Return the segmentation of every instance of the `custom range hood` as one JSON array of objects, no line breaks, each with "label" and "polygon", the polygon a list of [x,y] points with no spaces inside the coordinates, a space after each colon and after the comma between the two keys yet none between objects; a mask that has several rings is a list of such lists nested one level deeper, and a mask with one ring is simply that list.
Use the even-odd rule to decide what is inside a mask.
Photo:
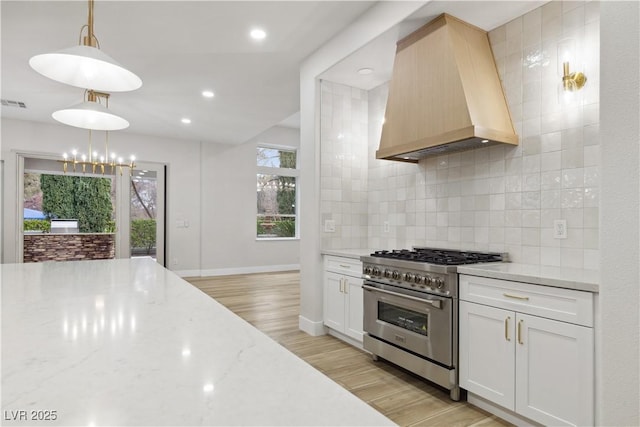
[{"label": "custom range hood", "polygon": [[398,42],[379,149],[375,158],[412,162],[431,155],[464,150],[500,143],[518,145],[518,137],[515,132],[486,32],[447,14],[443,14]]}]

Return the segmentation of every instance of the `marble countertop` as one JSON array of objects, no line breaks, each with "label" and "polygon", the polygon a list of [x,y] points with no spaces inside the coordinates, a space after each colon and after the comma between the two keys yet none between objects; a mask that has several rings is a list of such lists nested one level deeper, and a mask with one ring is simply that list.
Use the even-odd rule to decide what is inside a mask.
[{"label": "marble countertop", "polygon": [[373,249],[359,248],[349,248],[345,249],[323,249],[320,254],[326,255],[330,255],[343,257],[357,259],[359,260],[361,256],[369,255],[375,251]]},{"label": "marble countertop", "polygon": [[460,266],[457,268],[458,273],[497,279],[501,279],[513,281],[529,283],[596,293],[599,292],[599,271],[591,270],[537,265],[517,263],[489,263],[481,264]]},{"label": "marble countertop", "polygon": [[[388,419],[211,298],[150,259],[0,264],[2,293],[2,399],[3,425],[179,425],[184,426],[231,425],[394,425]],[[50,421],[38,421],[37,417],[47,417]]]}]

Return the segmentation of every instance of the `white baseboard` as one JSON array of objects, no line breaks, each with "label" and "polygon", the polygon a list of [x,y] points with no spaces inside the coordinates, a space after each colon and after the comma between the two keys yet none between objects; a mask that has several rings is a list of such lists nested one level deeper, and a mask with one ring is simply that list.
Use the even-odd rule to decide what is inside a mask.
[{"label": "white baseboard", "polygon": [[187,277],[200,277],[200,270],[170,270],[177,275],[182,278]]},{"label": "white baseboard", "polygon": [[285,271],[300,270],[300,264],[289,264],[287,265],[269,265],[259,266],[241,267],[231,268],[211,269],[201,270],[199,276],[203,277],[220,276],[244,274],[263,273]]},{"label": "white baseboard", "polygon": [[327,334],[327,330],[324,326],[323,321],[312,321],[300,315],[299,318],[299,329],[308,334],[312,336],[319,336]]}]

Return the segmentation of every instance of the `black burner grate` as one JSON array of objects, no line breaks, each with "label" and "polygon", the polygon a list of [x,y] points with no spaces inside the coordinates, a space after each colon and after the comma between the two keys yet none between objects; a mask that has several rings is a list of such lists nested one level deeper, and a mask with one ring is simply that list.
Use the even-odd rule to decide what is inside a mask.
[{"label": "black burner grate", "polygon": [[417,248],[413,250],[404,249],[387,251],[387,250],[376,251],[370,256],[385,258],[429,263],[441,265],[459,265],[480,263],[489,262],[500,262],[504,260],[501,254],[493,253],[472,252],[462,251],[424,248]]}]

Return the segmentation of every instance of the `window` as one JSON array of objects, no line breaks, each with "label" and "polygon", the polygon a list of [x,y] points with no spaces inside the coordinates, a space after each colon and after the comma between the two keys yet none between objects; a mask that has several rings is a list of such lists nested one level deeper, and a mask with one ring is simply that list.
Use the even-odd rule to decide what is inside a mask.
[{"label": "window", "polygon": [[258,239],[281,238],[295,238],[297,234],[297,182],[298,172],[296,164],[296,153],[295,149],[260,146],[257,149],[257,228],[256,235]]}]

